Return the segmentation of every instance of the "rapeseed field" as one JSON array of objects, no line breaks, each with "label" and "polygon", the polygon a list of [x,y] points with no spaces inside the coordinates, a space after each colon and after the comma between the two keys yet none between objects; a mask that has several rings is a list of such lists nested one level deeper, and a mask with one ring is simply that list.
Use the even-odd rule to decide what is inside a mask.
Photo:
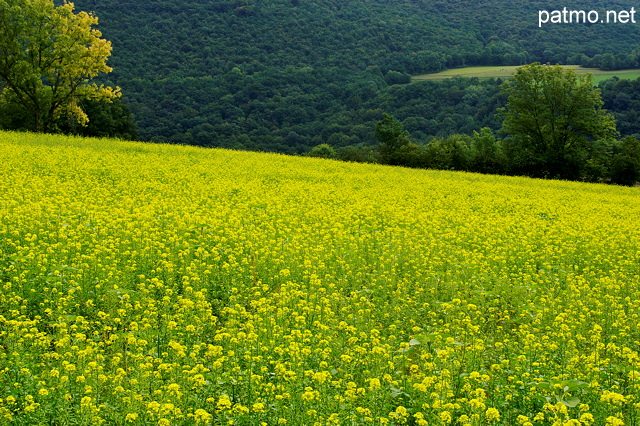
[{"label": "rapeseed field", "polygon": [[613,425],[640,425],[640,193],[634,188],[406,169],[267,154],[0,132],[0,424],[23,425]]}]

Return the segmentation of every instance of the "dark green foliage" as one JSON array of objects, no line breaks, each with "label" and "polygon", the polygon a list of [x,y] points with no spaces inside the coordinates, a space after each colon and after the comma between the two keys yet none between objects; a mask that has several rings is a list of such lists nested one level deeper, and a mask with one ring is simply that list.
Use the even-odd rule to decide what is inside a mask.
[{"label": "dark green foliage", "polygon": [[[640,180],[640,140],[629,136],[619,141],[611,138],[595,139],[584,145],[580,151],[568,151],[579,158],[563,157],[567,160],[565,167],[552,162],[555,174],[551,176],[549,166],[544,157],[536,157],[534,149],[527,149],[527,144],[517,144],[512,140],[508,141],[498,140],[490,128],[482,128],[480,132],[474,131],[473,136],[463,135],[454,135],[443,138],[433,138],[428,144],[416,144],[411,141],[407,132],[399,121],[389,114],[384,114],[384,118],[376,126],[376,136],[380,142],[378,154],[378,158],[381,163],[417,168],[424,168],[498,174],[522,175],[524,167],[529,175],[577,180],[625,185],[633,185]],[[373,158],[354,160],[373,162]],[[354,161],[340,155],[341,159]]]},{"label": "dark green foliage", "polygon": [[474,171],[490,173],[497,173],[502,170],[498,144],[490,129],[484,127],[481,134],[476,132],[473,138],[466,135],[454,135],[443,138],[435,138],[425,145],[419,145],[409,140],[409,133],[403,129],[402,124],[392,116],[385,114],[384,119],[376,125],[376,136],[381,143],[379,149],[379,158],[381,163],[418,168],[428,168],[445,170]]},{"label": "dark green foliage", "polygon": [[613,53],[597,54],[590,58],[583,54],[575,55],[571,58],[573,64],[575,64],[590,68],[598,68],[604,70],[612,70],[631,69],[640,67],[640,53],[636,50],[631,52],[614,54]]},{"label": "dark green foliage", "polygon": [[471,143],[470,156],[470,169],[477,172],[484,173],[500,173],[504,171],[504,165],[506,160],[502,151],[502,147],[496,139],[491,129],[485,127],[480,130],[480,132],[474,131]]},{"label": "dark green foliage", "polygon": [[615,122],[612,116],[602,109],[602,102],[599,90],[594,89],[590,75],[578,76],[573,71],[557,66],[547,66],[535,63],[518,69],[512,78],[503,85],[504,91],[508,96],[502,130],[508,136],[505,140],[507,151],[511,160],[511,168],[514,172],[540,177],[579,179],[583,173],[582,166],[588,158],[591,143],[599,139],[613,139],[616,135]]},{"label": "dark green foliage", "polygon": [[456,133],[470,134],[475,130],[485,127],[489,127],[495,130],[500,127],[500,121],[496,116],[496,109],[504,105],[506,98],[500,91],[500,80],[488,80],[482,81],[476,78],[454,78],[440,82],[427,81],[408,85],[390,87],[380,99],[381,103],[385,110],[394,112],[395,116],[401,120],[413,139],[426,144],[433,136],[443,138]]},{"label": "dark green foliage", "polygon": [[611,181],[616,184],[632,186],[640,180],[640,140],[632,137],[625,137],[614,149],[614,153],[611,160],[610,173]]},{"label": "dark green foliage", "polygon": [[471,141],[469,136],[465,135],[453,135],[446,138],[440,139],[436,139],[430,142],[425,149],[428,167],[430,168],[446,170],[467,171],[470,169],[471,154],[469,145]]},{"label": "dark green foliage", "polygon": [[357,146],[349,146],[338,149],[338,158],[343,161],[366,163],[377,163],[378,153],[370,146],[365,146],[359,145]]},{"label": "dark green foliage", "polygon": [[600,139],[592,142],[589,146],[589,148],[582,165],[581,179],[588,182],[605,182],[609,179],[611,162],[614,148],[618,142],[611,139]]},{"label": "dark green foliage", "polygon": [[327,144],[321,144],[316,146],[310,151],[308,155],[312,157],[327,158],[332,159],[337,157],[336,151],[331,145]]},{"label": "dark green foliage", "polygon": [[399,165],[408,163],[405,157],[414,149],[410,146],[409,133],[403,127],[402,123],[392,116],[385,113],[383,119],[376,124],[375,133],[375,137],[380,143],[379,153],[380,157],[380,162],[384,164]]},{"label": "dark green foliage", "polygon": [[630,80],[620,79],[615,77],[599,84],[604,104],[604,108],[613,113],[616,119],[619,132],[624,136],[628,135],[633,136],[640,137],[640,79]]},{"label": "dark green foliage", "polygon": [[[110,63],[115,69],[108,77],[126,93],[142,139],[180,143],[296,153],[304,153],[320,143],[330,143],[338,149],[348,145],[374,145],[373,127],[382,118],[380,111],[392,111],[419,144],[432,138],[471,132],[487,126],[495,130],[500,126],[493,113],[502,100],[490,83],[466,82],[407,85],[407,76],[467,65],[517,65],[533,61],[566,63],[570,59],[599,61],[598,54],[633,56],[640,27],[632,25],[560,25],[537,28],[536,11],[558,6],[551,1],[509,2],[463,0],[342,2],[333,0],[241,0],[176,2],[165,0],[122,2],[75,0],[77,9],[96,11],[105,37],[113,42],[114,50]],[[623,9],[629,6],[620,0],[613,0],[606,7]],[[575,1],[571,7],[591,9],[593,5],[586,1]]]},{"label": "dark green foliage", "polygon": [[26,131],[34,128],[35,124],[31,115],[23,106],[13,103],[0,102],[0,129],[11,130],[21,130]]},{"label": "dark green foliage", "polygon": [[117,98],[110,102],[104,102],[93,100],[86,100],[82,102],[82,107],[89,118],[87,126],[80,126],[72,120],[61,119],[57,127],[64,133],[70,133],[82,136],[93,137],[104,137],[117,138],[125,140],[135,140],[138,138],[136,129],[131,112],[127,105],[123,102],[122,98]]},{"label": "dark green foliage", "polygon": [[[64,116],[60,118],[54,123],[53,131],[90,137],[111,137],[126,140],[136,140],[138,136],[131,112],[121,98],[116,98],[111,102],[92,100],[84,100],[80,103],[83,110],[90,119],[86,126],[81,126],[73,118]],[[31,130],[34,126],[32,116],[20,105],[4,103],[0,103],[0,129],[11,130]]]},{"label": "dark green foliage", "polygon": [[385,80],[388,85],[403,84],[407,84],[411,82],[411,75],[402,73],[395,71],[388,71],[385,76]]}]

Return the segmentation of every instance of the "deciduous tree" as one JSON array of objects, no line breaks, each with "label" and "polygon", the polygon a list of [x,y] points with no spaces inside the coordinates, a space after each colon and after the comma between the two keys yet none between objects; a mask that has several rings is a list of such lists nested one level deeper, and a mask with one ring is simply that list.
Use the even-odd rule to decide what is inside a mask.
[{"label": "deciduous tree", "polygon": [[524,172],[534,176],[575,179],[580,177],[581,167],[589,151],[589,144],[595,140],[615,137],[617,133],[613,116],[602,109],[602,102],[599,89],[593,87],[591,74],[578,75],[571,69],[534,63],[519,68],[510,80],[504,83],[503,88],[508,97],[502,129],[507,135],[506,143],[516,172]]},{"label": "deciduous tree", "polygon": [[382,163],[387,164],[395,164],[393,165],[404,164],[401,160],[403,149],[410,145],[409,133],[403,129],[403,124],[390,114],[385,113],[382,120],[377,123],[375,129],[375,137],[380,143],[380,159]]},{"label": "deciduous tree", "polygon": [[611,168],[610,173],[612,182],[618,184],[632,186],[640,180],[640,141],[633,137],[627,136],[615,146],[615,152],[611,161]]},{"label": "deciduous tree", "polygon": [[79,105],[79,99],[90,99],[111,100],[119,95],[119,89],[88,84],[89,80],[101,73],[108,73],[112,69],[105,64],[112,50],[110,42],[101,38],[102,34],[94,27],[98,22],[97,16],[84,12],[75,13],[73,3],[65,2],[56,8],[52,0],[0,0],[0,78],[3,88],[0,98],[0,102],[12,104],[30,118],[32,130],[45,133],[54,130],[56,119],[64,115],[75,118],[79,124],[87,124],[88,117]]}]

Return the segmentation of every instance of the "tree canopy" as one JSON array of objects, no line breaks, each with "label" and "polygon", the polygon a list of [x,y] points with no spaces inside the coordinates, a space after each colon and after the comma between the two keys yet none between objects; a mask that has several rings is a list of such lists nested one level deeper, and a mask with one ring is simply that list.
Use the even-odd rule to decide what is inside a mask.
[{"label": "tree canopy", "polygon": [[612,139],[617,135],[614,118],[602,108],[603,102],[598,88],[594,89],[591,74],[578,75],[571,69],[534,63],[519,68],[510,80],[504,83],[503,88],[508,97],[502,128],[513,154],[518,159],[520,171],[534,175],[574,179],[580,176],[581,166],[590,150],[590,143],[600,139]]},{"label": "tree canopy", "polygon": [[397,165],[404,165],[419,166],[416,162],[411,160],[414,156],[415,150],[419,147],[410,141],[408,131],[404,130],[402,123],[389,114],[385,113],[382,120],[377,123],[375,129],[375,136],[380,143],[379,150],[379,161],[386,164]]},{"label": "tree canopy", "polygon": [[85,12],[74,13],[74,5],[68,2],[56,7],[52,0],[0,0],[0,77],[2,92],[0,98],[0,103],[9,104],[29,118],[31,130],[45,133],[54,130],[57,120],[65,116],[84,126],[89,120],[79,103],[81,99],[110,100],[119,96],[119,89],[86,83],[100,73],[107,73],[111,71],[106,62],[111,53],[111,42],[101,38],[101,32],[92,27],[98,23],[98,17]]},{"label": "tree canopy", "polygon": [[[537,11],[552,7],[549,0],[520,2],[492,0],[380,0],[358,1],[322,0],[192,0],[186,3],[167,0],[105,1],[99,0],[75,0],[76,8],[95,11],[101,19],[100,29],[115,48],[109,62],[115,69],[107,78],[123,88],[142,140],[282,152],[292,154],[307,152],[323,142],[337,147],[377,144],[372,131],[385,110],[398,118],[416,142],[489,127],[496,131],[501,125],[492,116],[502,97],[495,96],[496,88],[485,82],[454,82],[405,84],[411,75],[468,65],[516,66],[534,61],[599,66],[633,67],[640,63],[637,41],[640,35],[640,25],[549,25],[538,28]],[[625,0],[609,0],[606,6],[612,9],[629,8]],[[593,2],[574,0],[572,8],[592,9]]]}]

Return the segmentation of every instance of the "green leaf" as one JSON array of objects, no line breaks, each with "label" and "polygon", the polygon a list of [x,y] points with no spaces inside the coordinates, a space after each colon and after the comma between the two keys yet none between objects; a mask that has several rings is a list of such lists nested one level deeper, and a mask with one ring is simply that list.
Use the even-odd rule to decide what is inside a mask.
[{"label": "green leaf", "polygon": [[550,383],[546,382],[539,382],[541,383],[533,384],[538,388],[544,390],[550,391],[552,390],[552,386]]},{"label": "green leaf", "polygon": [[575,407],[580,403],[580,399],[577,397],[571,397],[567,399],[559,402],[561,402],[566,406],[570,408],[574,408]]}]

